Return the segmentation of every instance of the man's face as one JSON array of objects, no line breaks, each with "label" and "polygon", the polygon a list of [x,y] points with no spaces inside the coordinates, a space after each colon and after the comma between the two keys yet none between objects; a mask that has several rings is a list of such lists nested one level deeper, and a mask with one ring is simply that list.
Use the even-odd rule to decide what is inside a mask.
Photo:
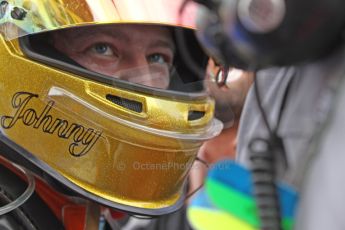
[{"label": "man's face", "polygon": [[174,57],[174,45],[171,33],[169,29],[163,26],[145,25],[108,25],[106,26],[82,27],[75,29],[70,29],[54,32],[52,36],[53,40],[53,44],[55,48],[69,57],[85,68],[95,72],[148,86],[160,88],[167,88],[169,84],[170,70]]}]

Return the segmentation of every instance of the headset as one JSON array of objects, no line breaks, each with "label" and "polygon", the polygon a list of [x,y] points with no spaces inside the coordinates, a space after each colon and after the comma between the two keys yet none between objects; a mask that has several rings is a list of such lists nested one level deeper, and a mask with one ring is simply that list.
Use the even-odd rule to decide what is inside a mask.
[{"label": "headset", "polygon": [[193,0],[202,5],[198,13],[197,27],[198,29],[197,36],[204,48],[208,50],[209,54],[217,59],[224,65],[235,67],[248,70],[256,70],[271,66],[282,66],[293,65],[318,58],[333,50],[340,42],[343,38],[343,29],[345,22],[345,1],[341,0],[240,0]]}]

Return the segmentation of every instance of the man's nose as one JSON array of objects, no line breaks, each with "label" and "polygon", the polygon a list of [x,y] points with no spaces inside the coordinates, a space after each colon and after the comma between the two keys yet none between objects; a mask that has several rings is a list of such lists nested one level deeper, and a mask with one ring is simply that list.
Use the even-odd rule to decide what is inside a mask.
[{"label": "man's nose", "polygon": [[137,54],[130,58],[127,58],[129,57],[123,59],[118,67],[116,76],[120,77],[120,79],[129,81],[135,83],[140,83],[140,80],[142,76],[147,75],[150,73],[149,68],[149,64],[148,64],[146,56],[144,55]]},{"label": "man's nose", "polygon": [[123,59],[118,67],[119,67],[116,73],[116,76],[123,80],[133,83],[136,83],[142,85],[158,88],[164,89],[168,87],[169,83],[169,76],[168,71],[164,66],[160,65],[156,65],[149,63],[146,56],[139,54],[130,59]]},{"label": "man's nose", "polygon": [[139,69],[143,70],[145,69],[144,67],[148,68],[148,63],[146,55],[139,52],[133,52],[133,54],[123,58],[121,61],[121,65],[120,68],[123,69]]}]

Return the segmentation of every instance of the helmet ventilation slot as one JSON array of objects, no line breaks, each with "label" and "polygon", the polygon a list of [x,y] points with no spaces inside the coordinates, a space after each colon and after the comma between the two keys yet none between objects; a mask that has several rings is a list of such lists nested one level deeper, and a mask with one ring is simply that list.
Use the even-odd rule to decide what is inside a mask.
[{"label": "helmet ventilation slot", "polygon": [[205,116],[205,112],[204,111],[200,111],[193,110],[189,111],[188,116],[188,121],[192,121],[197,120]]},{"label": "helmet ventilation slot", "polygon": [[143,110],[143,104],[140,102],[133,100],[132,100],[125,98],[113,95],[107,94],[106,97],[106,99],[117,105],[133,111],[136,112],[141,113]]}]

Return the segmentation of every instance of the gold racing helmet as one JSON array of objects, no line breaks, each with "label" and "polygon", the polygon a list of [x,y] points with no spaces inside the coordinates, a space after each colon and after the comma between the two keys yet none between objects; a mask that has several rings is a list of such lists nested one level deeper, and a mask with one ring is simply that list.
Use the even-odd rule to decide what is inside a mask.
[{"label": "gold racing helmet", "polygon": [[[89,69],[58,50],[53,46],[51,41],[55,34],[70,30],[90,30],[91,35],[97,28],[105,26],[110,31],[112,26],[127,27],[132,24],[146,26],[159,26],[169,29],[175,43],[177,34],[181,32],[185,38],[185,44],[191,50],[196,62],[205,68],[207,59],[195,40],[193,31],[195,10],[192,4],[188,6],[183,16],[179,15],[180,0],[6,0],[0,0],[0,126],[1,154],[11,160],[27,167],[45,179],[61,185],[76,194],[110,207],[141,215],[161,215],[175,211],[183,204],[185,193],[185,180],[202,142],[219,134],[222,127],[222,123],[213,118],[214,102],[203,92],[201,78],[188,68],[181,57],[181,52],[176,42],[173,63],[163,63],[164,67],[154,62],[148,67],[139,66],[115,72],[113,76]],[[168,76],[167,83],[161,87],[147,83],[146,79],[160,79]]]}]

